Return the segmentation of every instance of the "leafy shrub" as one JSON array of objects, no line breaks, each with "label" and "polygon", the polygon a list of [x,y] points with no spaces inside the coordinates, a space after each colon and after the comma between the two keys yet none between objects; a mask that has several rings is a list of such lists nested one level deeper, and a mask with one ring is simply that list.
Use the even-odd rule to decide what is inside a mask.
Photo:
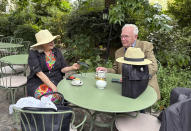
[{"label": "leafy shrub", "polygon": [[102,16],[102,12],[92,12],[87,14],[74,17],[71,17],[71,18],[67,24],[67,36],[70,36],[68,37],[73,38],[74,35],[78,35],[83,34],[87,35],[91,41],[90,45],[91,44],[97,45],[101,43],[104,44],[108,43],[107,42],[107,39],[110,27],[107,21],[103,20]]},{"label": "leafy shrub", "polygon": [[122,0],[118,0],[116,4],[110,8],[109,15],[109,19],[110,23],[123,25],[127,23],[131,23],[136,24],[139,28],[140,32],[139,34],[139,38],[144,39],[152,32],[154,32],[158,30],[170,30],[171,28],[171,26],[169,26],[169,22],[172,20],[168,16],[163,14],[161,6],[157,4],[153,5],[150,5],[148,1],[144,0],[134,0],[130,1]]},{"label": "leafy shrub", "polygon": [[72,61],[76,61],[82,59],[88,59],[92,57],[93,56],[97,56],[95,55],[99,54],[99,50],[95,48],[94,44],[91,44],[90,37],[83,34],[79,35],[72,36],[74,37],[71,39],[65,39],[65,40],[64,44],[66,45],[65,49],[66,47],[65,58],[66,56],[67,60]]},{"label": "leafy shrub", "polygon": [[155,106],[156,109],[160,109],[161,110],[169,106],[170,94],[172,89],[178,87],[184,87],[191,88],[191,72],[190,68],[184,69],[179,69],[175,67],[170,67],[168,66],[167,68],[161,67],[157,75],[158,79],[158,81],[160,89],[161,96],[161,100],[159,100]]},{"label": "leafy shrub", "polygon": [[169,32],[161,31],[160,31],[150,34],[149,38],[147,39],[153,43],[155,48],[154,52],[156,53],[157,59],[161,62],[163,66],[171,66],[169,67],[176,66],[182,68],[184,68],[188,66],[190,66],[191,58],[191,49],[190,45],[191,41],[191,27],[187,27],[182,29],[174,28],[175,29]]},{"label": "leafy shrub", "polygon": [[25,25],[19,25],[15,31],[14,32],[14,36],[17,37],[23,38],[24,41],[31,41],[31,45],[32,44],[36,42],[35,36],[35,32],[36,34],[38,30],[39,30],[37,26],[28,24],[23,24]]},{"label": "leafy shrub", "polygon": [[171,14],[173,14],[178,21],[179,25],[181,25],[183,27],[189,26],[191,25],[190,20],[191,22],[191,1],[189,0],[174,0],[174,2],[170,2],[168,5],[168,9]]},{"label": "leafy shrub", "polygon": [[8,20],[8,17],[5,15],[1,15],[0,22],[0,34],[3,34],[5,36],[10,36],[12,33],[10,28],[10,24]]}]

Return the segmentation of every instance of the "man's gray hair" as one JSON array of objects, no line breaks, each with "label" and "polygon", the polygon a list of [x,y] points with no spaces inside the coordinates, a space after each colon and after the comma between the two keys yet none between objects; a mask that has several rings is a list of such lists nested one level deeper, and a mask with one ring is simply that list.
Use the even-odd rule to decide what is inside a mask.
[{"label": "man's gray hair", "polygon": [[138,35],[138,31],[139,33],[138,28],[135,24],[125,24],[122,29],[122,30],[127,27],[133,27],[134,29],[134,34],[137,35]]}]

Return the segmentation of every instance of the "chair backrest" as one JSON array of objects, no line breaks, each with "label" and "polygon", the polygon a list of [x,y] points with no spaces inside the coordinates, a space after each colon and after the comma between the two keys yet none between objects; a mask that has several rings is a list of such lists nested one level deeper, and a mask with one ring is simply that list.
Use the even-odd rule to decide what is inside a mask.
[{"label": "chair backrest", "polygon": [[18,44],[22,44],[23,40],[22,38],[14,38],[12,39],[11,39],[10,43]]},{"label": "chair backrest", "polygon": [[77,131],[77,128],[81,128],[78,130],[81,131],[86,120],[87,116],[86,113],[82,122],[76,126],[74,126],[75,116],[74,110],[73,112],[70,107],[59,105],[61,106],[57,106],[57,111],[52,110],[54,109],[38,108],[22,108],[24,109],[13,108],[17,115],[19,115],[20,120],[21,124],[22,131],[29,131],[27,130],[34,131],[51,131],[49,130],[56,131],[70,131],[70,128]]},{"label": "chair backrest", "polygon": [[21,50],[22,53],[28,53],[30,49],[30,46],[31,42],[29,41],[24,41],[23,40],[22,45],[24,45]]},{"label": "chair backrest", "polygon": [[3,37],[3,39],[2,37],[0,41],[4,43],[10,43],[12,39],[12,37]]},{"label": "chair backrest", "polygon": [[[72,125],[73,125],[74,122],[74,119],[75,118],[74,115],[75,115],[74,112],[72,110],[69,110],[69,109],[64,111],[62,110],[62,111],[58,111],[56,112],[50,109],[46,109],[45,107],[43,110],[45,111],[39,111],[39,109],[42,109],[42,108],[39,108],[39,109],[35,108],[32,109],[32,108],[30,108],[26,110],[27,109],[19,110],[18,108],[17,111],[19,111],[20,112],[21,127],[23,131],[28,131],[28,130],[31,130],[31,131],[48,131],[48,130],[51,130],[51,129],[55,131],[62,131],[63,129],[64,131],[69,131],[69,128],[70,128],[70,120]],[[34,111],[34,109],[37,109],[37,111]],[[33,110],[33,111],[30,111]]]}]

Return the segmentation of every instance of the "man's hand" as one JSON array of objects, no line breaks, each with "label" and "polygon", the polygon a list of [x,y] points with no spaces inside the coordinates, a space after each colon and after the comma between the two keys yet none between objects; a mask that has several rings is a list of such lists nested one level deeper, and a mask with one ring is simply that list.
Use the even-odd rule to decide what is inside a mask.
[{"label": "man's hand", "polygon": [[99,70],[107,72],[107,68],[103,67],[98,67],[97,66],[96,71],[101,71]]}]

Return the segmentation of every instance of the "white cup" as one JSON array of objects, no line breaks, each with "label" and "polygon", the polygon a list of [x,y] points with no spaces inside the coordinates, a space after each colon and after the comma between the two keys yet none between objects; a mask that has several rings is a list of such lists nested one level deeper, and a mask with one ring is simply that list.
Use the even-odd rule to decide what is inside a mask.
[{"label": "white cup", "polygon": [[77,85],[79,85],[83,82],[78,78],[76,78],[72,80],[72,84]]}]

